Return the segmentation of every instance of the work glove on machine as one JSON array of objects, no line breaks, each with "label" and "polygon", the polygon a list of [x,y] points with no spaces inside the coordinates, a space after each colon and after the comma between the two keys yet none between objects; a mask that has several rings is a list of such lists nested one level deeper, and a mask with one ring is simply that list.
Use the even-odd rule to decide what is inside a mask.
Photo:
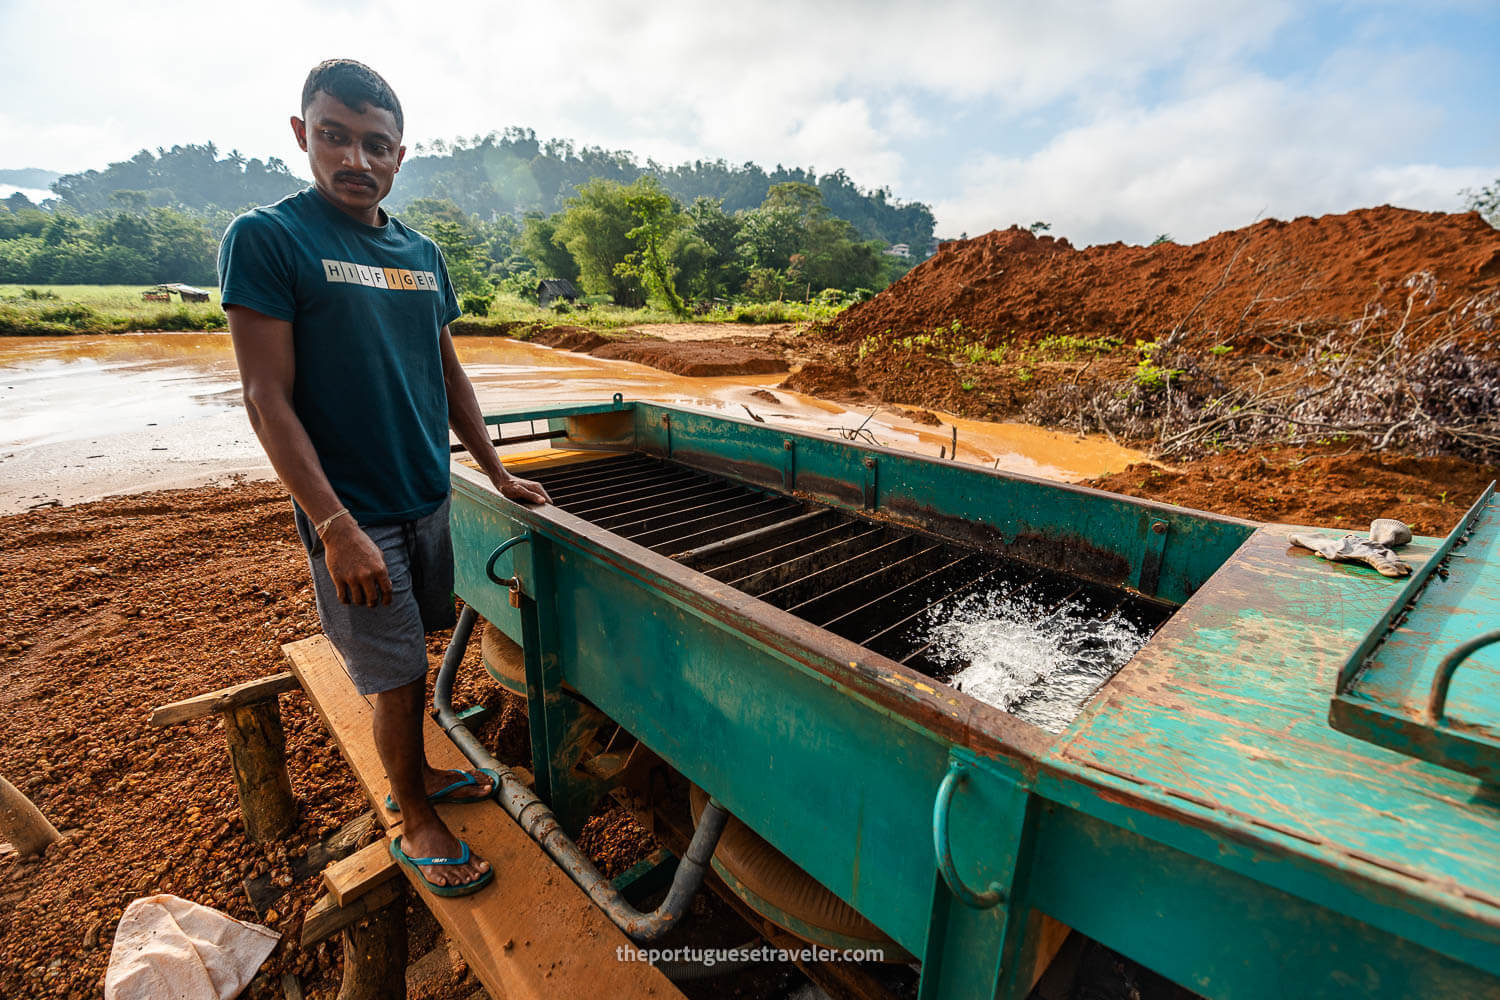
[{"label": "work glove on machine", "polygon": [[1404,577],[1412,572],[1411,566],[1401,560],[1392,547],[1405,545],[1412,540],[1411,528],[1398,520],[1381,518],[1372,522],[1368,539],[1350,533],[1337,539],[1326,536],[1295,534],[1288,536],[1293,545],[1308,549],[1328,561],[1361,562],[1369,565],[1386,577]]}]

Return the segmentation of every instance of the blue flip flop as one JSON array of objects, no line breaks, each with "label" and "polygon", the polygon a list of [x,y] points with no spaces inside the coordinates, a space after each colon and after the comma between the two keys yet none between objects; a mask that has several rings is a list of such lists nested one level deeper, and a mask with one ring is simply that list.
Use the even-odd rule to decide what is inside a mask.
[{"label": "blue flip flop", "polygon": [[[485,768],[478,771],[491,779],[491,794],[476,798],[453,798],[453,794],[465,788],[479,785],[479,780],[472,771],[462,771],[463,777],[427,796],[427,800],[432,803],[449,801],[457,803],[480,802],[491,800],[500,786],[500,776],[495,770]],[[388,794],[385,800],[385,809],[398,813],[401,809],[392,796]]]},{"label": "blue flip flop", "polygon": [[411,858],[401,848],[401,837],[397,836],[389,844],[389,851],[397,862],[414,873],[429,892],[442,897],[458,897],[476,892],[490,882],[494,875],[493,867],[471,881],[454,885],[441,885],[431,882],[418,866],[459,866],[467,863],[471,857],[470,847],[465,841],[459,840],[461,851],[457,858]]}]

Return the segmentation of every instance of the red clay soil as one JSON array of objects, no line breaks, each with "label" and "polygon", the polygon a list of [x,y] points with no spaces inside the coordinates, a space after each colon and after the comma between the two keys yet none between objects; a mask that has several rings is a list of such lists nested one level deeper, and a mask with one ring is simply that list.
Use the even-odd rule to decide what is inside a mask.
[{"label": "red clay soil", "polygon": [[[36,861],[0,856],[0,997],[97,997],[121,910],[136,897],[165,891],[274,928],[285,935],[248,995],[280,998],[279,974],[295,970],[313,998],[336,993],[341,959],[338,939],[307,952],[297,946],[302,914],[321,891],[319,874],[294,879],[291,862],[310,845],[368,809],[368,803],[307,700],[297,692],[280,698],[293,791],[300,806],[299,825],[283,843],[262,847],[245,838],[220,723],[213,718],[163,730],[146,723],[153,707],[281,671],[280,644],[319,632],[303,551],[293,529],[289,503],[278,483],[251,483],[132,496],[0,518],[0,769],[66,836]],[[530,759],[524,708],[488,680],[474,643],[459,679],[455,702],[501,708],[479,734],[508,764]],[[597,817],[590,843],[611,866],[624,864],[641,844],[641,831],[613,816]],[[266,873],[290,891],[269,913],[258,917],[248,902],[242,879]],[[409,914],[414,962],[438,931],[417,903]],[[451,990],[438,985],[418,991],[425,997],[469,997],[476,984],[459,973]],[[429,637],[429,658],[434,670],[447,640],[446,632]]]},{"label": "red clay soil", "polygon": [[588,353],[611,342],[609,339],[590,329],[574,326],[557,326],[546,328],[532,338],[534,342],[558,349],[584,353]]},{"label": "red clay soil", "polygon": [[1291,325],[1323,330],[1350,323],[1375,308],[1399,313],[1413,297],[1413,323],[1500,288],[1500,233],[1476,214],[1423,213],[1386,206],[1288,222],[1267,220],[1190,245],[1133,246],[1117,243],[1076,250],[1066,241],[1014,228],[948,244],[875,298],[851,307],[834,321],[828,335],[844,345],[911,335],[958,323],[972,337],[990,343],[1030,344],[1051,335],[1152,341],[1182,326],[1188,346],[1267,346],[1259,338]]},{"label": "red clay soil", "polygon": [[1251,452],[1208,456],[1176,469],[1144,462],[1086,484],[1102,489],[1253,520],[1363,531],[1375,517],[1392,517],[1406,522],[1416,534],[1446,535],[1488,484],[1500,477],[1500,467],[1485,467],[1451,457],[1417,457],[1265,447]]},{"label": "red clay soil", "polygon": [[717,341],[680,341],[674,342],[650,340],[646,341],[616,341],[589,351],[595,357],[632,361],[684,376],[701,377],[778,373],[787,371],[789,366],[784,357],[755,347]]}]

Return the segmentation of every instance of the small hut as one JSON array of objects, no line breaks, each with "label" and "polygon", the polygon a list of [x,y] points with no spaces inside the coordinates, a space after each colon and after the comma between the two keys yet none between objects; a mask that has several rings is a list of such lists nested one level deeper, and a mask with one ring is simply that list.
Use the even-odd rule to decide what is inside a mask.
[{"label": "small hut", "polygon": [[567,279],[550,278],[540,280],[537,289],[538,302],[540,306],[546,307],[558,300],[565,300],[571,304],[575,303],[580,296],[578,289]]}]

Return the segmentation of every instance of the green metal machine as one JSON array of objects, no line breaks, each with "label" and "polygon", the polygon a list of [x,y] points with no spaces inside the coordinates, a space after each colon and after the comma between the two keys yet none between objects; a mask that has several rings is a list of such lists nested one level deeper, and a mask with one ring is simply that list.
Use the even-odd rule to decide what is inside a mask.
[{"label": "green metal machine", "polygon": [[[536,792],[568,827],[609,784],[609,767],[580,768],[580,731],[617,724],[913,958],[923,998],[1022,997],[1031,987],[1046,921],[1060,921],[1197,993],[1212,997],[1500,997],[1500,682],[1500,648],[1477,641],[1500,628],[1500,516],[1488,492],[1449,539],[1417,539],[1402,552],[1416,572],[1401,581],[1289,547],[1285,529],[713,415],[616,399],[613,403],[488,416],[491,425],[545,420],[552,445],[580,453],[539,475],[558,503],[533,509],[501,499],[483,476],[455,462],[453,517],[458,596],[524,651],[514,683],[528,691]],[[1062,733],[1050,733],[936,680],[900,641],[900,626],[948,595],[1020,568],[1051,586],[1095,593],[1155,631]],[[809,560],[838,544],[837,572]]]}]

